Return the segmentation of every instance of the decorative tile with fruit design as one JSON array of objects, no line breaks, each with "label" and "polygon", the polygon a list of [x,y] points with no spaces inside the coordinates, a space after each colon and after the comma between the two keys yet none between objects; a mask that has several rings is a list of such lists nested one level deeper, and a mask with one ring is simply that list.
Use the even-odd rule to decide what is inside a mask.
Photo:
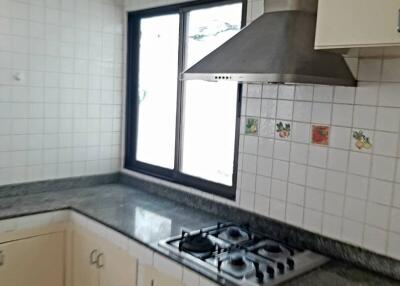
[{"label": "decorative tile with fruit design", "polygon": [[291,129],[291,125],[289,123],[285,123],[285,125],[281,120],[280,122],[276,124],[276,131],[278,134],[280,138],[288,138],[290,135]]},{"label": "decorative tile with fruit design", "polygon": [[248,118],[246,119],[245,128],[245,134],[257,135],[258,131],[258,119],[254,118]]},{"label": "decorative tile with fruit design", "polygon": [[329,126],[313,125],[312,126],[312,144],[324,145],[328,145],[329,143],[329,138],[330,128]]},{"label": "decorative tile with fruit design", "polygon": [[354,131],[353,133],[353,137],[355,140],[355,146],[358,150],[362,150],[363,149],[368,150],[372,148],[372,144],[370,138],[364,134],[365,133],[361,130],[357,131]]}]

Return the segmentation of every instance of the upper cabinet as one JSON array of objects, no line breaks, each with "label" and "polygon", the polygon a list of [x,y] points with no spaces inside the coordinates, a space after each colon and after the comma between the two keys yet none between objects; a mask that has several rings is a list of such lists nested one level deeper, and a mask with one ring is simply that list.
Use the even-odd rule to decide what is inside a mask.
[{"label": "upper cabinet", "polygon": [[400,0],[319,0],[315,46],[316,49],[358,48],[396,46],[400,46],[399,18]]}]

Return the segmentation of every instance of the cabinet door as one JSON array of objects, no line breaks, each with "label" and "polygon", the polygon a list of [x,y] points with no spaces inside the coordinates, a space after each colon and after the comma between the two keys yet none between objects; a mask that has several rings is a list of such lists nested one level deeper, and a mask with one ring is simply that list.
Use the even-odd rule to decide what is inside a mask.
[{"label": "cabinet door", "polygon": [[93,236],[87,233],[79,231],[74,231],[72,237],[72,286],[99,286],[99,281],[98,270],[95,264],[91,264],[91,255],[95,260],[100,252],[98,248],[98,240]]},{"label": "cabinet door", "polygon": [[43,235],[19,240],[7,243],[0,244],[1,258],[0,265],[0,285],[25,286],[64,286],[64,233],[53,233],[55,234]]},{"label": "cabinet door", "polygon": [[319,0],[318,9],[317,24],[315,48],[335,48],[358,47],[374,47],[381,46],[400,45],[400,34],[397,30],[399,16],[400,0]]},{"label": "cabinet door", "polygon": [[156,286],[183,286],[182,282],[177,280],[158,271],[154,270],[153,271],[153,278],[154,282],[153,285]]},{"label": "cabinet door", "polygon": [[101,241],[101,253],[99,257],[98,265],[100,278],[100,286],[136,286],[137,266],[137,260],[126,252],[108,242]]}]

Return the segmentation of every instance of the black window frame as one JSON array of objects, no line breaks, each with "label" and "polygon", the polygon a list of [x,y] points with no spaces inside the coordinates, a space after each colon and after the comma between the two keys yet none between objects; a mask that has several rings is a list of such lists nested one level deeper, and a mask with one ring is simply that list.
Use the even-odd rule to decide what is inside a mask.
[{"label": "black window frame", "polygon": [[238,167],[238,155],[240,132],[240,122],[242,99],[242,84],[238,84],[237,93],[237,102],[235,136],[234,155],[232,182],[232,186],[229,186],[186,174],[180,171],[181,155],[182,146],[181,141],[183,131],[181,127],[183,111],[182,101],[184,94],[182,91],[183,83],[178,79],[177,103],[176,118],[174,167],[172,170],[136,160],[138,121],[139,100],[138,93],[139,72],[140,30],[140,21],[142,18],[172,14],[179,14],[180,18],[179,29],[179,56],[178,68],[180,73],[183,69],[183,65],[185,46],[185,27],[186,21],[185,17],[189,11],[201,8],[206,8],[237,3],[242,3],[242,16],[241,23],[242,27],[246,24],[247,6],[247,0],[199,0],[180,4],[166,6],[131,12],[128,13],[127,54],[127,81],[126,104],[125,137],[125,145],[124,168],[133,171],[172,182],[195,188],[208,193],[234,200],[236,197],[236,191]]}]

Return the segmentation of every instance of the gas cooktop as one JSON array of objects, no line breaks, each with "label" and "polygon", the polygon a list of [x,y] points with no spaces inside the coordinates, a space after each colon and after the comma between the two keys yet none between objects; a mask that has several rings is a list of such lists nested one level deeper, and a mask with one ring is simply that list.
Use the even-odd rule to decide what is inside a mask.
[{"label": "gas cooktop", "polygon": [[182,231],[181,235],[158,242],[160,246],[174,253],[180,257],[187,259],[209,271],[216,273],[222,278],[239,285],[246,285],[250,286],[257,285],[276,285],[316,268],[327,262],[328,258],[307,250],[299,250],[269,238],[264,235],[251,231],[248,226],[243,226],[227,223],[218,223],[218,225],[190,232]]}]

